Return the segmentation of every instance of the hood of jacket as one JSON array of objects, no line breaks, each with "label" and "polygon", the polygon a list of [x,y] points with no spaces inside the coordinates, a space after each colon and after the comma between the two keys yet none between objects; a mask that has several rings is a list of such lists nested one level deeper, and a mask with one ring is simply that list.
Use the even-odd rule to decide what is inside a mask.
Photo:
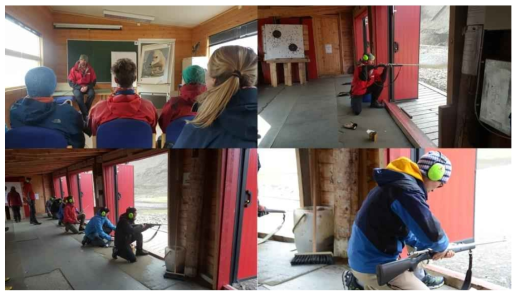
[{"label": "hood of jacket", "polygon": [[107,105],[110,112],[118,117],[130,117],[136,114],[139,110],[141,106],[141,98],[132,90],[118,90],[115,94],[110,96],[107,100]]},{"label": "hood of jacket", "polygon": [[374,169],[374,178],[377,184],[381,186],[398,183],[404,186],[419,186],[424,193],[427,198],[427,193],[424,187],[422,175],[417,164],[405,157],[401,157],[391,162],[385,169],[379,168]]},{"label": "hood of jacket", "polygon": [[222,128],[235,137],[248,141],[256,141],[258,136],[257,123],[257,94],[258,92],[256,88],[248,88],[246,89],[241,89],[234,95],[232,97],[221,115],[216,120]]},{"label": "hood of jacket", "polygon": [[54,113],[57,107],[55,102],[51,102],[47,103],[38,101],[38,100],[27,97],[18,101],[11,106],[11,112],[14,112],[18,114],[20,119],[24,124],[31,125],[36,125],[44,121]]},{"label": "hood of jacket", "polygon": [[180,94],[179,99],[189,103],[191,105],[195,103],[197,96],[198,96],[207,90],[205,85],[197,84],[184,84],[180,89]]}]

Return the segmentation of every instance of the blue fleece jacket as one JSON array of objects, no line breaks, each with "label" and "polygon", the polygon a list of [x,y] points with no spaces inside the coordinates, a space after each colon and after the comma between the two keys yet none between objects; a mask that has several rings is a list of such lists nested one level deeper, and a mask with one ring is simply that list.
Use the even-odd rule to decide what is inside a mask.
[{"label": "blue fleece jacket", "polygon": [[56,130],[62,134],[66,139],[68,144],[75,148],[83,148],[85,145],[85,140],[83,132],[84,123],[81,114],[68,104],[63,104],[59,105],[54,102],[45,103],[31,98],[22,98],[17,101],[11,106],[10,111],[11,128],[15,128],[25,126],[32,126]]},{"label": "blue fleece jacket", "polygon": [[103,226],[106,226],[113,230],[116,230],[116,228],[106,216],[102,216],[100,212],[98,211],[94,217],[90,220],[85,229],[85,235],[91,239],[92,240],[97,237],[99,237],[107,240],[111,240],[111,236],[107,234],[103,231]]},{"label": "blue fleece jacket", "polygon": [[363,273],[375,274],[377,265],[395,261],[406,244],[421,250],[429,248],[436,252],[441,252],[447,249],[449,240],[439,222],[431,212],[427,203],[427,193],[417,164],[405,158],[400,158],[398,162],[392,163],[385,169],[374,169],[374,178],[378,186],[371,190],[358,213],[353,226],[348,248],[349,265],[356,271]]},{"label": "blue fleece jacket", "polygon": [[174,148],[257,148],[257,142],[258,133],[257,124],[257,88],[248,88],[246,89],[241,89],[232,97],[222,113],[208,128],[201,128],[191,124],[186,124],[175,144]]}]

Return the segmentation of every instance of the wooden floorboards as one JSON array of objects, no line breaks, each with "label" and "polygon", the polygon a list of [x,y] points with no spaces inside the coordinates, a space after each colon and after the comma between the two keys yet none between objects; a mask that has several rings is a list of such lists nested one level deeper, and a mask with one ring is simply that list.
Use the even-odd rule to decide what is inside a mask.
[{"label": "wooden floorboards", "polygon": [[406,113],[412,117],[412,122],[436,145],[438,145],[438,107],[447,104],[446,94],[444,94],[440,91],[429,87],[425,84],[419,82],[419,99],[412,101],[406,101],[401,103],[397,102],[399,108],[403,109]]}]

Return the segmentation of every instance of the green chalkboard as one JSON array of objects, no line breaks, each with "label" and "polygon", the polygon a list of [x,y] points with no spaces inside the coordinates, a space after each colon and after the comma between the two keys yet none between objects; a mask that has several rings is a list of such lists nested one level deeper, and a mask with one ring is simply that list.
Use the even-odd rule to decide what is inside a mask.
[{"label": "green chalkboard", "polygon": [[93,67],[97,77],[97,82],[111,82],[111,75],[110,71],[111,63],[111,52],[134,52],[138,53],[138,45],[133,41],[93,41],[71,40],[67,40],[68,72],[73,67],[78,60],[81,54],[86,54],[89,58],[89,62]]}]

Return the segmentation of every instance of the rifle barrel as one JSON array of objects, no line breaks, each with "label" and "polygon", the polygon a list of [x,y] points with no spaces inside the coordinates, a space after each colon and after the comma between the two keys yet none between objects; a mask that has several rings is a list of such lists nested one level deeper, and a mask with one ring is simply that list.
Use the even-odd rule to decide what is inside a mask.
[{"label": "rifle barrel", "polygon": [[287,212],[283,210],[270,209],[266,209],[264,210],[268,213],[281,213],[285,214]]}]

